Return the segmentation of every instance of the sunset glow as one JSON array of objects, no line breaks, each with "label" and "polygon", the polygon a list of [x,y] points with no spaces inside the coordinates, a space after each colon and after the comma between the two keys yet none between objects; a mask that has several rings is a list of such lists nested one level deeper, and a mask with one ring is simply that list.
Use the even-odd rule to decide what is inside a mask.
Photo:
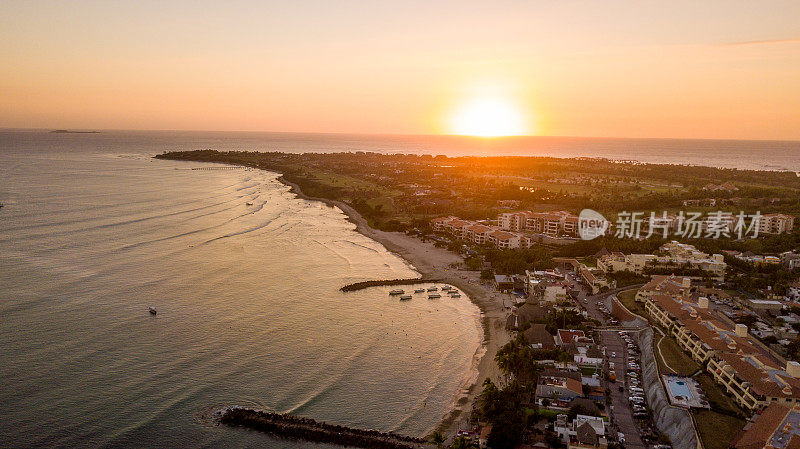
[{"label": "sunset glow", "polygon": [[486,137],[510,136],[532,134],[526,125],[525,115],[519,107],[507,99],[498,97],[481,97],[469,101],[459,107],[452,116],[450,126],[449,133],[453,134]]},{"label": "sunset glow", "polygon": [[[6,1],[0,23],[6,38],[0,42],[0,127],[172,130],[208,130],[391,134],[543,135],[556,136],[704,138],[800,140],[800,35],[797,30],[800,1],[754,9],[748,2],[690,2],[679,8],[663,2],[645,2],[633,7],[627,2],[470,2],[468,9],[460,2],[346,2],[348,6],[316,2],[221,2],[206,10],[184,0],[164,4],[147,2],[50,2],[45,9],[40,2]],[[697,17],[717,17],[712,26]]]}]

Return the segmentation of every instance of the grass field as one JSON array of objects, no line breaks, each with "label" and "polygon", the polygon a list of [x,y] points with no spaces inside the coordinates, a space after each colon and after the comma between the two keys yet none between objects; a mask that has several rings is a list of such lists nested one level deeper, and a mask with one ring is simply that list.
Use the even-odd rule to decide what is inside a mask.
[{"label": "grass field", "polygon": [[636,302],[634,299],[636,294],[639,291],[636,289],[623,291],[616,296],[622,304],[632,312],[646,318],[647,316],[643,303]]},{"label": "grass field", "polygon": [[712,410],[693,410],[693,414],[705,449],[724,449],[728,448],[729,443],[743,427],[747,423],[744,419],[731,416],[725,413],[742,413],[734,401],[723,393],[720,388],[706,372],[694,378],[701,384],[706,397],[713,403]]},{"label": "grass field", "polygon": [[[696,372],[701,367],[686,354],[670,336],[662,338],[656,338],[656,351],[655,356],[662,374],[673,373],[683,376],[688,376]],[[663,358],[663,362],[661,356],[659,356],[659,351]],[[665,361],[668,366],[663,365]]]},{"label": "grass field", "polygon": [[706,396],[710,402],[714,403],[714,408],[731,413],[741,413],[741,410],[734,400],[724,394],[720,388],[713,380],[708,373],[705,372],[695,377],[695,378],[700,384]]},{"label": "grass field", "polygon": [[744,426],[746,422],[744,419],[732,417],[710,410],[696,410],[691,413],[693,413],[702,442],[705,449],[728,449],[731,441],[739,432]]}]

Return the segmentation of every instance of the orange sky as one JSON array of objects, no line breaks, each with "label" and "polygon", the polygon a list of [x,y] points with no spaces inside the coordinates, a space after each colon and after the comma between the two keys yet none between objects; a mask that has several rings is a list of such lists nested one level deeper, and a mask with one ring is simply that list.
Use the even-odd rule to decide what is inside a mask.
[{"label": "orange sky", "polygon": [[188,2],[63,2],[5,1],[0,20],[0,127],[118,129],[171,129],[428,134],[449,133],[462,105],[487,96],[513,104],[526,134],[584,136],[800,139],[800,2],[705,1],[699,2],[496,1],[408,2],[227,2],[223,4]]}]

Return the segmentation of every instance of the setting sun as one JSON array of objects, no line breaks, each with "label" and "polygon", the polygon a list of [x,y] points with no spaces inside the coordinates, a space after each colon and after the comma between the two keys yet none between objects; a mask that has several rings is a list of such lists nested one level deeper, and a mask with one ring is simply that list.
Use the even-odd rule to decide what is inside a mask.
[{"label": "setting sun", "polygon": [[486,137],[511,136],[529,134],[530,131],[526,125],[525,115],[519,107],[507,99],[500,97],[480,97],[472,100],[459,107],[451,117],[449,132],[453,134]]}]

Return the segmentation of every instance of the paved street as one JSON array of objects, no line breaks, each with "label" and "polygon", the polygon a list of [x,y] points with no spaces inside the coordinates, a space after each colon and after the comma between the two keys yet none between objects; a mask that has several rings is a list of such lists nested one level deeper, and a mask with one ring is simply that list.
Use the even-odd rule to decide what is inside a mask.
[{"label": "paved street", "polygon": [[[635,420],[632,416],[632,412],[628,402],[627,377],[627,348],[618,331],[610,330],[600,331],[602,345],[606,346],[606,351],[609,361],[614,363],[617,378],[617,382],[608,382],[607,387],[611,393],[613,412],[613,420],[617,427],[625,436],[625,448],[643,449],[647,447],[641,440],[638,427]],[[619,391],[619,385],[625,386],[624,391]],[[617,355],[611,358],[612,353]]]},{"label": "paved street", "polygon": [[[625,436],[624,448],[645,449],[649,446],[642,441],[638,425],[633,417],[628,399],[627,378],[627,361],[628,353],[626,345],[618,330],[600,330],[600,343],[606,347],[606,358],[614,364],[617,382],[606,381],[606,388],[610,392],[613,422],[618,430]],[[578,285],[576,300],[587,312],[590,317],[599,321],[603,326],[607,325],[607,321],[600,307],[607,307],[607,298],[624,289],[619,289],[597,295],[587,296],[585,287]],[[635,336],[635,331],[631,331],[631,337]],[[623,391],[618,390],[623,385]],[[639,286],[632,286],[631,289]]]}]

